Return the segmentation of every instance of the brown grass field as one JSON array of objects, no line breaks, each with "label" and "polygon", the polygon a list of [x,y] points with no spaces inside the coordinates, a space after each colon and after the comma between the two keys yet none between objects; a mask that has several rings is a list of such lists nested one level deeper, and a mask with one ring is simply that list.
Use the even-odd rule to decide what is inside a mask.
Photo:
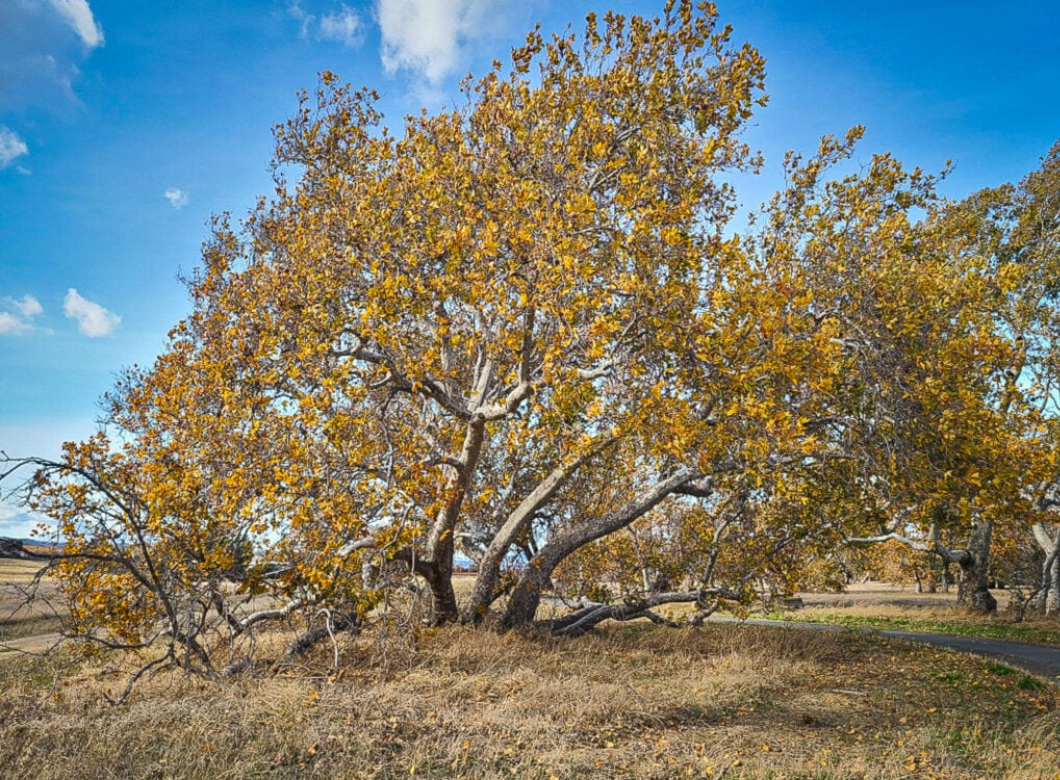
[{"label": "brown grass field", "polygon": [[342,663],[330,673],[331,647],[323,647],[300,668],[274,668],[219,684],[170,672],[140,682],[125,705],[113,708],[102,695],[119,693],[126,681],[117,659],[76,660],[61,651],[42,658],[9,653],[0,670],[0,778],[171,780],[230,778],[349,780],[356,778],[735,778],[760,779],[917,778],[1005,780],[1060,779],[1060,688],[1001,664],[861,634],[812,632],[728,624],[672,630],[638,622],[606,627],[576,640],[465,629],[394,631],[342,637]]},{"label": "brown grass field", "polygon": [[41,567],[39,562],[0,558],[0,659],[10,654],[3,651],[14,649],[40,652],[55,644],[58,639],[59,620],[49,599],[55,592],[54,584],[46,580],[37,586],[37,592],[42,598],[34,601],[27,606],[25,602],[28,589],[34,587],[34,577]]}]

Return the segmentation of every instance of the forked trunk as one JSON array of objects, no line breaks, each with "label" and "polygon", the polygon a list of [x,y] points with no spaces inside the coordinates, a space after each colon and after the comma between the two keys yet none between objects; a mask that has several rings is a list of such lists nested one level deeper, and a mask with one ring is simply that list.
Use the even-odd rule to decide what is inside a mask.
[{"label": "forked trunk", "polygon": [[614,443],[615,437],[605,437],[594,447],[587,450],[572,460],[560,462],[512,512],[487,547],[479,563],[479,572],[469,601],[465,606],[463,620],[469,623],[478,623],[483,620],[496,597],[501,575],[501,565],[511,549],[530,526],[537,511],[548,502],[576,471],[596,454]]},{"label": "forked trunk", "polygon": [[533,622],[543,592],[547,587],[556,568],[562,561],[582,547],[609,534],[626,527],[662,502],[677,489],[705,475],[681,470],[661,480],[620,508],[603,516],[587,520],[564,529],[543,546],[522,572],[508,602],[507,608],[499,626],[505,629],[527,626]]},{"label": "forked trunk", "polygon": [[958,590],[958,602],[978,611],[994,614],[997,610],[997,602],[989,590],[990,547],[992,535],[992,521],[983,521],[974,527],[965,554],[959,562],[962,573]]}]

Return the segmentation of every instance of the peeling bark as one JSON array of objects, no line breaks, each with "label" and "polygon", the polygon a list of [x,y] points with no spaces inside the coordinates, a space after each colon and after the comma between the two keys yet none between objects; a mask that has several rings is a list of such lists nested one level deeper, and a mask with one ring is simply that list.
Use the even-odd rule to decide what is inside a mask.
[{"label": "peeling bark", "polygon": [[993,523],[989,521],[983,521],[974,526],[967,548],[960,552],[964,553],[957,562],[961,567],[962,576],[958,588],[958,603],[964,604],[978,611],[993,613],[997,612],[997,602],[989,590],[990,545],[992,537]]},{"label": "peeling bark", "polygon": [[1043,563],[1041,588],[1035,606],[1045,614],[1060,614],[1060,529],[1053,535],[1044,523],[1035,523],[1032,527],[1032,532],[1037,543],[1045,554],[1045,559]]}]

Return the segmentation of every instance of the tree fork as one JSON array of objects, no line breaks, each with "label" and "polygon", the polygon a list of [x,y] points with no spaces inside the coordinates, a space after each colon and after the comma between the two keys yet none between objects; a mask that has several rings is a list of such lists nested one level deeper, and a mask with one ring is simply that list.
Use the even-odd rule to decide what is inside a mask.
[{"label": "tree fork", "polygon": [[965,553],[958,562],[961,567],[962,575],[958,590],[958,602],[978,611],[989,613],[997,613],[997,601],[989,590],[990,543],[992,538],[993,522],[984,520],[974,527]]},{"label": "tree fork", "polygon": [[500,625],[504,630],[532,624],[542,595],[556,567],[566,558],[582,547],[629,525],[657,506],[680,488],[707,475],[682,469],[662,480],[620,509],[596,519],[573,525],[549,541],[530,562],[520,577],[512,593]]}]

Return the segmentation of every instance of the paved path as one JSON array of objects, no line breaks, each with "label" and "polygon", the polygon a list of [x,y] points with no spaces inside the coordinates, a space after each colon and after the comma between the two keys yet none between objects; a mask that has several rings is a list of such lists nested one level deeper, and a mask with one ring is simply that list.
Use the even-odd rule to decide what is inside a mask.
[{"label": "paved path", "polygon": [[[776,626],[802,629],[842,631],[856,630],[881,636],[971,653],[1002,661],[1008,664],[1048,679],[1060,685],[1060,648],[1055,648],[995,639],[967,637],[928,632],[872,629],[856,629],[830,624],[758,619],[748,619],[742,622],[754,625]],[[712,620],[728,622],[741,622],[736,619],[723,616],[712,616]]]}]

